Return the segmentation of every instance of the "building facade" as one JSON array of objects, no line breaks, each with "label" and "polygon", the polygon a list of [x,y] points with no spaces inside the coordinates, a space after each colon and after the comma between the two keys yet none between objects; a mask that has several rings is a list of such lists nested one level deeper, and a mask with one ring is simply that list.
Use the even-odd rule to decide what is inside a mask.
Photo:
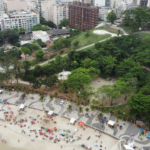
[{"label": "building facade", "polygon": [[22,27],[26,29],[26,33],[27,33],[31,32],[31,28],[37,24],[39,24],[39,14],[34,13],[36,12],[27,11],[29,12],[23,11],[19,12],[14,12],[7,14],[3,14],[1,17],[0,23],[1,25],[1,30],[5,30],[9,29],[18,28],[18,29]]},{"label": "building facade", "polygon": [[7,12],[11,11],[15,11],[13,10],[17,11],[21,11],[22,10],[27,11],[27,1],[23,0],[8,0],[6,1],[5,2],[5,7]]},{"label": "building facade", "polygon": [[4,10],[3,0],[0,0],[0,10]]},{"label": "building facade", "polygon": [[62,20],[67,19],[68,19],[68,4],[56,4],[52,6],[51,9],[51,21],[57,25],[59,25]]},{"label": "building facade", "polygon": [[81,28],[81,30],[88,30],[92,29],[97,26],[98,22],[99,12],[99,8],[97,7],[91,6],[90,4],[86,4],[78,2],[73,2],[75,3],[70,3],[69,6],[69,27],[74,28]]}]

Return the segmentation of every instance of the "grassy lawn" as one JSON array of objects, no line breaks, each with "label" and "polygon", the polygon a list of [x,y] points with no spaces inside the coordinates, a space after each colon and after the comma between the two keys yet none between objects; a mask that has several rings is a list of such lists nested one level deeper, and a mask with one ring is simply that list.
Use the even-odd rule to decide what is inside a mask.
[{"label": "grassy lawn", "polygon": [[[106,26],[102,26],[95,29],[104,30],[105,30],[111,33],[113,33],[117,34],[118,30],[113,28],[110,28]],[[121,33],[122,33],[122,32],[121,31]]]},{"label": "grassy lawn", "polygon": [[112,36],[109,34],[100,35],[96,34],[93,34],[93,30],[90,30],[89,33],[90,34],[89,37],[85,37],[84,34],[85,36],[85,32],[83,32],[80,34],[72,38],[72,45],[77,39],[79,41],[79,45],[78,48],[86,46],[94,43],[102,40],[108,38]]},{"label": "grassy lawn", "polygon": [[150,34],[148,33],[137,33],[140,35],[146,37],[150,37]]},{"label": "grassy lawn", "polygon": [[130,32],[131,32],[131,27],[130,26],[126,26],[120,25],[117,27],[123,28],[125,31]]}]

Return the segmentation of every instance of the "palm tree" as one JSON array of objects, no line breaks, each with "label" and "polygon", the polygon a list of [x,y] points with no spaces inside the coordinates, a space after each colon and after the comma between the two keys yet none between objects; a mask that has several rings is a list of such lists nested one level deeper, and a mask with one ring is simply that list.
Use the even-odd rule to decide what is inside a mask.
[{"label": "palm tree", "polygon": [[83,112],[83,107],[80,106],[78,110],[80,114],[81,113]]},{"label": "palm tree", "polygon": [[79,106],[81,104],[78,100],[77,105]]},{"label": "palm tree", "polygon": [[111,115],[111,117],[114,113],[114,112],[111,108],[109,111]]},{"label": "palm tree", "polygon": [[86,112],[90,111],[89,110],[89,108],[85,108]]},{"label": "palm tree", "polygon": [[33,98],[33,95],[35,92],[33,88],[30,90],[30,91],[32,95]]},{"label": "palm tree", "polygon": [[50,95],[50,101],[51,103],[54,98],[54,96],[52,95]]},{"label": "palm tree", "polygon": [[58,95],[57,91],[56,93],[55,91],[54,97],[56,98]]},{"label": "palm tree", "polygon": [[7,94],[8,88],[7,87],[4,88],[6,92]]},{"label": "palm tree", "polygon": [[70,102],[73,103],[73,99],[71,97]]},{"label": "palm tree", "polygon": [[15,87],[15,90],[17,90],[17,95],[16,95],[18,98],[18,93],[19,87],[17,84]]},{"label": "palm tree", "polygon": [[67,109],[70,113],[72,110],[72,105],[68,105]]},{"label": "palm tree", "polygon": [[106,108],[103,106],[100,107],[101,112],[104,112]]},{"label": "palm tree", "polygon": [[26,99],[28,99],[29,91],[30,90],[26,90],[26,96],[27,94]]},{"label": "palm tree", "polygon": [[12,88],[8,87],[9,94],[11,95],[11,89]]},{"label": "palm tree", "polygon": [[118,121],[121,117],[121,115],[119,113],[117,116],[117,123]]},{"label": "palm tree", "polygon": [[25,91],[27,90],[27,87],[25,86],[23,86],[22,90]]},{"label": "palm tree", "polygon": [[86,105],[90,105],[90,99],[86,99],[85,103]]},{"label": "palm tree", "polygon": [[91,105],[91,111],[94,111],[95,110],[95,106],[93,105]]},{"label": "palm tree", "polygon": [[40,96],[41,103],[43,101],[44,97],[44,95],[42,93]]},{"label": "palm tree", "polygon": [[102,115],[104,114],[100,112],[98,116],[100,116],[98,117],[102,119],[104,115]]}]

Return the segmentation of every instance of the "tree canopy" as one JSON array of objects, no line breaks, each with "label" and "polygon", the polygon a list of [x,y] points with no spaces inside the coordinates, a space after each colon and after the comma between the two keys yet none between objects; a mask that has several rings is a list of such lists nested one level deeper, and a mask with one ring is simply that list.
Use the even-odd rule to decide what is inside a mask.
[{"label": "tree canopy", "polygon": [[59,25],[59,28],[66,27],[68,26],[68,19],[65,19],[61,21]]},{"label": "tree canopy", "polygon": [[112,12],[108,13],[107,17],[106,17],[108,21],[112,22],[110,23],[114,23],[114,22],[117,18],[116,13],[114,11],[110,11]]}]

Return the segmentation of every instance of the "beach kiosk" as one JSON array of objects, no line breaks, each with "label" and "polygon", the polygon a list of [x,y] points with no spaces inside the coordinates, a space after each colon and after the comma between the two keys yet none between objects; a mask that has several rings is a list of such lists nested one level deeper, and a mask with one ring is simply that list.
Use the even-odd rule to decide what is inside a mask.
[{"label": "beach kiosk", "polygon": [[54,114],[54,111],[50,110],[49,109],[48,115],[51,116]]},{"label": "beach kiosk", "polygon": [[131,146],[127,145],[124,145],[125,149],[126,150],[134,150]]},{"label": "beach kiosk", "polygon": [[24,110],[25,107],[24,104],[21,104],[19,108],[21,109],[19,110]]},{"label": "beach kiosk", "polygon": [[70,121],[71,124],[74,124],[76,120],[75,118],[71,118]]},{"label": "beach kiosk", "polygon": [[0,94],[2,94],[3,90],[0,90]]},{"label": "beach kiosk", "polygon": [[83,122],[79,122],[78,124],[81,128],[82,126],[83,128],[84,124]]},{"label": "beach kiosk", "polygon": [[110,127],[114,127],[115,123],[114,121],[110,120],[109,119],[108,124]]}]

